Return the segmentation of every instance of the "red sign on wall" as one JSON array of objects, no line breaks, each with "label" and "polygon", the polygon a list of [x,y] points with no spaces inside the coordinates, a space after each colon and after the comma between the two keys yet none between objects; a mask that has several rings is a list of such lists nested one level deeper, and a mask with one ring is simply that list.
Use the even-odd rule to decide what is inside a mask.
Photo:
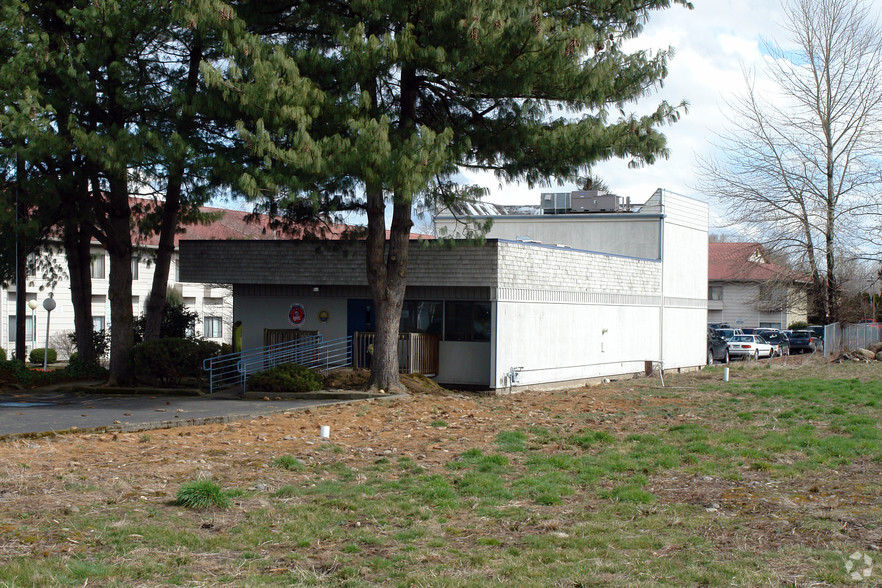
[{"label": "red sign on wall", "polygon": [[305,312],[304,307],[300,304],[295,304],[290,307],[288,315],[289,321],[294,325],[298,325],[302,323],[305,319]]}]

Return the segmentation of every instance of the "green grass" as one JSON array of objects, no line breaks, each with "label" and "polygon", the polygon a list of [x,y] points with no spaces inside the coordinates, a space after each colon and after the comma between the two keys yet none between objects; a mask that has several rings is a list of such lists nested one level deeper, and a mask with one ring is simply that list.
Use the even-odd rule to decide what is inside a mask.
[{"label": "green grass", "polygon": [[284,455],[278,457],[273,460],[272,465],[275,467],[291,471],[303,471],[307,468],[300,460],[290,455]]},{"label": "green grass", "polygon": [[[663,406],[646,403],[634,414],[563,415],[553,409],[540,426],[526,422],[499,431],[480,446],[451,451],[441,467],[420,455],[355,459],[347,446],[318,445],[308,467],[292,456],[265,457],[241,468],[241,479],[222,478],[225,486],[246,489],[271,477],[268,494],[223,489],[217,482],[202,480],[181,485],[174,505],[137,498],[81,504],[78,512],[0,510],[0,543],[12,550],[0,570],[0,585],[116,586],[162,584],[353,586],[750,585],[804,583],[846,585],[845,557],[864,548],[882,523],[875,506],[882,467],[882,383],[870,378],[825,379],[802,377],[775,380],[759,369],[755,380],[703,384],[702,396],[665,389]],[[638,399],[654,390],[608,392]],[[867,472],[861,482],[852,484],[846,472]],[[103,489],[91,481],[82,500]],[[447,422],[432,421],[433,428],[446,429]],[[371,404],[371,417],[386,409]]]},{"label": "green grass", "polygon": [[183,485],[177,490],[175,503],[180,506],[195,509],[220,508],[225,509],[230,507],[230,503],[228,495],[216,482],[209,480],[197,480]]}]

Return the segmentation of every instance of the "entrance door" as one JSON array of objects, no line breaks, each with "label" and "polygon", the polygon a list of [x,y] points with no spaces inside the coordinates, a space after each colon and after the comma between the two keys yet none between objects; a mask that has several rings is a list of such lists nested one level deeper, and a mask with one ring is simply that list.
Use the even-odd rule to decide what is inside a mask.
[{"label": "entrance door", "polygon": [[354,332],[372,332],[374,329],[374,322],[373,301],[368,299],[349,299],[347,302],[347,335],[351,337]]},{"label": "entrance door", "polygon": [[348,299],[347,304],[347,333],[353,342],[353,367],[370,367],[370,356],[367,352],[367,343],[372,340],[372,336],[361,336],[357,341],[354,336],[354,332],[372,332],[374,328],[374,322],[373,301],[362,299]]}]

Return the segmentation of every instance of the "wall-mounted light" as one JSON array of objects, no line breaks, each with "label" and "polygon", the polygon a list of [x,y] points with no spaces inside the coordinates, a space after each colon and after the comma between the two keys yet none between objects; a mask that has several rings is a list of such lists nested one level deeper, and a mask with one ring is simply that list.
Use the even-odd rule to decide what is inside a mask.
[{"label": "wall-mounted light", "polygon": [[314,293],[318,293],[319,292],[319,288],[318,286],[314,286],[312,289],[313,294]]}]

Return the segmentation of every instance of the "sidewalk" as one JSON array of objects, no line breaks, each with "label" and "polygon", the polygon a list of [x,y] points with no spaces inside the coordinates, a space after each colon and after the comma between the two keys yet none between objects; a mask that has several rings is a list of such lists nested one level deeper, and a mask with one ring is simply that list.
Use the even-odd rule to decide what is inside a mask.
[{"label": "sidewalk", "polygon": [[153,429],[231,421],[263,415],[343,402],[340,398],[316,399],[287,399],[267,401],[260,398],[241,399],[233,395],[204,396],[112,394],[102,392],[100,388],[87,391],[83,389],[101,382],[75,384],[79,391],[71,391],[72,384],[51,386],[35,390],[19,391],[0,391],[0,441],[25,436],[39,436],[56,433],[89,430],[131,432]]}]

